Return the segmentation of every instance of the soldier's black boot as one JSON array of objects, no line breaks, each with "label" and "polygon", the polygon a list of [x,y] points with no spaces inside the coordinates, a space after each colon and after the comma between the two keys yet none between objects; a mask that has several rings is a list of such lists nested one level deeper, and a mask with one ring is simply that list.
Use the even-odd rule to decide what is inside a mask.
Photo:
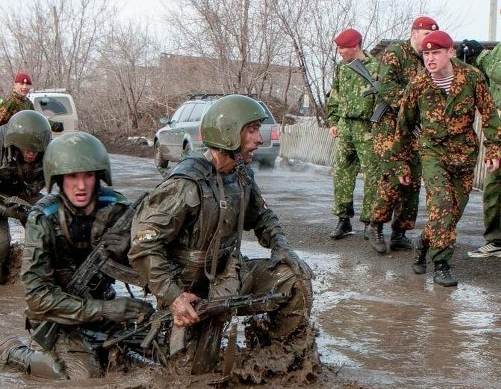
[{"label": "soldier's black boot", "polygon": [[363,236],[364,240],[369,240],[370,238],[370,224],[368,222],[364,222],[364,229]]},{"label": "soldier's black boot", "polygon": [[5,259],[5,261],[0,263],[0,284],[6,284],[8,280],[9,276],[9,270],[8,263],[8,259]]},{"label": "soldier's black boot", "polygon": [[395,251],[400,250],[411,250],[413,247],[411,240],[405,236],[405,231],[393,230],[391,236],[390,245],[390,249]]},{"label": "soldier's black boot", "polygon": [[371,223],[370,229],[369,242],[373,249],[380,254],[386,253],[386,244],[384,240],[383,227],[383,223]]},{"label": "soldier's black boot", "polygon": [[415,253],[415,260],[412,266],[412,268],[415,274],[425,274],[426,272],[426,255],[428,247],[424,245],[424,244],[421,238],[418,238],[415,243],[414,247]]},{"label": "soldier's black boot", "polygon": [[445,287],[457,286],[458,282],[450,273],[450,268],[447,262],[436,262],[435,265],[434,275],[433,279],[435,283]]},{"label": "soldier's black boot", "polygon": [[336,240],[341,239],[350,234],[352,234],[352,228],[351,223],[349,218],[340,217],[334,231],[330,234],[331,238]]}]

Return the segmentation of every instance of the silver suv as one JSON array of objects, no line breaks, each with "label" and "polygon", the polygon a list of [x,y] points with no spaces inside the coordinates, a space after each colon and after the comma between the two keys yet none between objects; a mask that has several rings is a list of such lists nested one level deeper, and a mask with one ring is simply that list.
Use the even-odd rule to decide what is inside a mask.
[{"label": "silver suv", "polygon": [[[177,109],[174,114],[170,119],[166,118],[160,121],[166,125],[158,130],[155,135],[154,142],[154,157],[156,165],[160,169],[164,169],[168,168],[169,162],[177,162],[192,150],[203,151],[205,148],[201,140],[200,129],[201,120],[203,115],[212,104],[223,95],[194,95]],[[274,167],[275,160],[278,155],[280,144],[280,138],[279,125],[264,102],[257,100],[267,112],[268,117],[263,123],[261,127],[261,131],[263,143],[254,154],[254,161],[257,161],[261,166]]]}]

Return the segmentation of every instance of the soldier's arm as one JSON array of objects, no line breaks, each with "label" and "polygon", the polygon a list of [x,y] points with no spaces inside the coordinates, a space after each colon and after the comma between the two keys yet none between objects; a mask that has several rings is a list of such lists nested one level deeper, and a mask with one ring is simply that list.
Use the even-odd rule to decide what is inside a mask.
[{"label": "soldier's arm", "polygon": [[477,59],[477,65],[488,77],[490,82],[493,82],[497,84],[501,84],[501,43],[498,43],[496,47],[492,50],[488,51],[488,50],[483,51]]},{"label": "soldier's arm", "polygon": [[54,238],[51,233],[51,229],[42,212],[32,211],[29,216],[25,232],[25,246],[23,254],[23,259],[28,265],[27,269],[23,272],[21,278],[24,285],[26,301],[32,318],[39,320],[50,320],[62,324],[73,325],[100,320],[102,319],[102,301],[82,298],[64,292],[60,286],[56,284],[53,254],[51,248]]},{"label": "soldier's arm", "polygon": [[198,214],[200,205],[200,197],[197,186],[194,182],[184,179],[173,179],[165,182],[149,194],[138,208],[133,220],[131,230],[131,247],[128,255],[131,266],[137,270],[152,292],[165,306],[169,306],[182,292],[181,288],[177,285],[175,277],[178,271],[178,265],[171,260],[168,255],[167,246],[174,241],[185,224],[194,222]]},{"label": "soldier's arm", "polygon": [[406,85],[401,85],[399,81],[401,79],[402,67],[396,50],[389,47],[384,53],[381,59],[378,75],[378,77],[380,84],[380,95],[386,103],[388,103],[396,112],[399,109]]},{"label": "soldier's arm", "polygon": [[335,66],[333,78],[332,86],[326,109],[327,115],[326,121],[329,126],[336,126],[339,120],[338,106],[339,104],[339,82],[338,78],[339,74],[339,66],[337,63]]},{"label": "soldier's arm", "polygon": [[12,115],[12,111],[13,107],[12,106],[12,102],[10,98],[6,98],[0,105],[0,126],[6,124],[9,120]]}]

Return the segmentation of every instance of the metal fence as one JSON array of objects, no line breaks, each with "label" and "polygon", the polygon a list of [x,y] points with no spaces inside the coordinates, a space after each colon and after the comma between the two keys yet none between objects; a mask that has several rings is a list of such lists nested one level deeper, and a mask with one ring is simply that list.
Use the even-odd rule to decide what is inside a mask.
[{"label": "metal fence", "polygon": [[[290,160],[297,160],[325,166],[332,166],[332,162],[334,154],[334,145],[335,141],[329,134],[328,128],[319,127],[315,120],[308,120],[292,125],[288,125],[283,128],[281,138],[280,157]],[[483,162],[485,151],[482,144],[480,151],[477,165],[475,169],[474,188],[482,190],[486,172]],[[477,119],[476,128],[478,134],[479,122]],[[481,142],[484,138],[482,133],[479,137]]]}]

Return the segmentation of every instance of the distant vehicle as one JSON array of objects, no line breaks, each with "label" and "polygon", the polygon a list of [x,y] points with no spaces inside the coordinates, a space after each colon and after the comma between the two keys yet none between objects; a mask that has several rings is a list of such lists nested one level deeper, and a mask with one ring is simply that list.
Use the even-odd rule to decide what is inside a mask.
[{"label": "distant vehicle", "polygon": [[[154,157],[156,165],[160,169],[167,169],[170,162],[177,162],[191,151],[204,151],[205,149],[201,139],[200,130],[200,125],[203,115],[212,104],[224,95],[205,94],[200,95],[194,95],[177,109],[171,118],[162,118],[161,123],[166,125],[156,132],[154,140]],[[274,167],[275,160],[278,155],[280,144],[280,138],[279,125],[264,102],[257,100],[260,103],[268,115],[267,119],[263,121],[261,128],[261,133],[263,140],[263,145],[259,147],[254,154],[254,161],[257,161],[261,166]]]},{"label": "distant vehicle", "polygon": [[58,134],[72,132],[78,130],[78,117],[76,107],[73,99],[71,95],[67,93],[65,89],[46,89],[44,90],[32,91],[27,96],[32,102],[36,111],[40,112],[50,120],[54,122],[59,122],[63,124],[64,128],[64,132],[53,132],[53,135],[57,136]]}]

